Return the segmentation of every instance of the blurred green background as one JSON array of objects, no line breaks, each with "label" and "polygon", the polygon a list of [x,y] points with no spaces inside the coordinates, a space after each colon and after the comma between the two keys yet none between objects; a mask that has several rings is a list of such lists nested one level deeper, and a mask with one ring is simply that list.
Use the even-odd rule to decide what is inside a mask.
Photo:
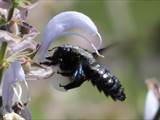
[{"label": "blurred green background", "polygon": [[[99,59],[100,62],[107,65],[112,72],[120,79],[125,89],[127,97],[126,101],[122,102],[114,101],[109,97],[107,98],[95,88],[89,82],[85,82],[81,87],[67,92],[61,92],[53,89],[47,80],[38,81],[30,81],[30,86],[32,98],[30,105],[30,108],[33,114],[33,119],[81,119],[85,120],[92,119],[127,119],[143,119],[144,104],[147,91],[145,80],[149,78],[155,78],[159,79],[160,77],[159,71],[160,71],[160,32],[160,2],[157,0],[96,0],[40,0],[40,3],[29,12],[28,22],[39,30],[41,34],[37,38],[37,40],[42,40],[43,31],[48,21],[57,14],[64,11],[71,10],[82,12],[90,17],[96,24],[103,38],[105,45],[106,46],[119,41],[120,44],[110,49],[104,53],[105,57],[104,59]],[[77,40],[64,40],[64,38],[61,40],[57,40],[53,45],[55,45],[67,42],[79,44]]]}]

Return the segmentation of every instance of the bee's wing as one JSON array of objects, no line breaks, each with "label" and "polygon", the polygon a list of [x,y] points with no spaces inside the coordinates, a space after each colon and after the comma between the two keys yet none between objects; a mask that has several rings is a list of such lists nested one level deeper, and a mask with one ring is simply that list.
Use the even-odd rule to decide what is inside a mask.
[{"label": "bee's wing", "polygon": [[[122,40],[124,41],[119,41],[112,43],[109,45],[98,50],[99,53],[102,54],[107,51],[114,47],[118,47],[125,48],[127,45],[127,47],[130,46],[136,45],[134,44],[138,41],[132,40]],[[93,52],[92,55],[96,58],[100,57],[99,56],[99,54],[98,56],[96,52]]]},{"label": "bee's wing", "polygon": [[67,90],[63,87],[61,87],[69,84],[72,82],[72,81],[70,77],[64,76],[60,74],[57,73],[57,71],[61,72],[60,68],[58,67],[60,66],[55,66],[51,69],[55,72],[54,74],[50,79],[49,81],[51,84],[56,90],[65,92]]},{"label": "bee's wing", "polygon": [[[99,53],[101,54],[106,51],[112,48],[113,47],[114,47],[120,44],[120,42],[117,42],[113,43],[109,45],[98,50]],[[93,52],[92,54],[96,59],[99,55],[98,56],[96,52]]]}]

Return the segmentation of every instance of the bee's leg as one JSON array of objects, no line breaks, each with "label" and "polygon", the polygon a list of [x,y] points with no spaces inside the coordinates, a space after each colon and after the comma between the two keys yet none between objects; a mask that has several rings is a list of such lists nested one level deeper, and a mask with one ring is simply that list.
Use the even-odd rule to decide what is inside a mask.
[{"label": "bee's leg", "polygon": [[74,81],[69,84],[65,85],[63,85],[59,84],[59,86],[64,88],[66,90],[73,89],[81,86],[81,84],[85,81],[83,80],[78,80],[80,81],[76,80],[78,81]]},{"label": "bee's leg", "polygon": [[68,71],[63,72],[57,71],[57,74],[61,74],[62,76],[66,76],[67,77],[72,76],[72,73]]},{"label": "bee's leg", "polygon": [[81,63],[75,72],[72,77],[73,81],[67,85],[64,86],[60,85],[60,87],[63,87],[67,90],[79,87],[80,85],[81,87],[81,85],[85,80],[85,76],[84,72],[82,68],[82,67]]},{"label": "bee's leg", "polygon": [[49,56],[45,58],[48,60],[52,60],[52,57]]},{"label": "bee's leg", "polygon": [[52,62],[46,61],[44,62],[40,62],[40,64],[47,65],[48,66],[52,65]]}]

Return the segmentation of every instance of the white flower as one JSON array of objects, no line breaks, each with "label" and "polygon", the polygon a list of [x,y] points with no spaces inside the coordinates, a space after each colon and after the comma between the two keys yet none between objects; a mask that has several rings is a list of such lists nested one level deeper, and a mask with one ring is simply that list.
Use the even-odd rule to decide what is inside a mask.
[{"label": "white flower", "polygon": [[147,94],[145,105],[144,119],[147,120],[152,120],[154,117],[159,107],[159,102],[156,96],[152,90],[149,90],[149,92]]},{"label": "white flower", "polygon": [[96,26],[92,20],[87,16],[79,12],[71,11],[66,11],[68,12],[64,12],[60,13],[51,19],[47,25],[44,31],[44,37],[40,49],[37,54],[38,54],[38,61],[40,61],[44,60],[45,56],[50,45],[50,44],[58,38],[62,36],[67,34],[68,35],[72,34],[73,35],[77,35],[86,40],[90,43],[97,53],[98,53],[97,48],[93,45],[91,41],[84,36],[78,33],[74,33],[68,32],[67,31],[71,29],[80,29],[84,31],[89,34],[89,35],[94,37],[97,36],[99,37],[99,43],[98,47],[100,47],[102,40],[100,34],[99,34]]},{"label": "white flower", "polygon": [[155,80],[147,80],[146,83],[148,87],[149,90],[148,91],[145,103],[144,114],[144,120],[153,120],[155,117],[157,113],[160,106],[159,98],[160,96],[160,88],[159,83]]}]

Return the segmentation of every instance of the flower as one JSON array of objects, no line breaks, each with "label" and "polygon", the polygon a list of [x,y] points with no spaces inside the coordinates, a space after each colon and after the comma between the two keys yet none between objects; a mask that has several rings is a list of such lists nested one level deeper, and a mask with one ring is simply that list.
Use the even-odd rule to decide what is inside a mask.
[{"label": "flower", "polygon": [[[25,85],[28,90],[27,86],[28,87],[26,82],[25,79],[25,75],[20,63],[16,61],[16,62],[11,63],[9,67],[5,72],[2,80],[3,84],[2,82],[2,95],[3,105],[6,111],[9,112],[13,110],[11,110],[13,103],[13,97],[15,94],[17,98],[18,99],[14,101],[18,102],[17,101],[19,102],[22,96],[22,89],[20,83],[21,80]],[[19,90],[19,94],[18,92]]]},{"label": "flower", "polygon": [[2,54],[0,60],[0,75],[1,73],[0,80],[2,76],[2,102],[1,113],[3,113],[3,119],[20,119],[31,120],[32,118],[31,114],[27,106],[28,103],[30,99],[28,85],[26,81],[25,68],[21,67],[31,66],[32,59],[37,49],[37,44],[34,40],[38,33],[36,29],[24,21],[26,19],[28,10],[33,6],[27,5],[29,0],[0,0],[0,7],[4,1],[9,6],[6,8],[0,8],[0,41],[1,52],[0,54]]},{"label": "flower", "polygon": [[15,17],[21,19],[21,20],[25,20],[27,18],[29,10],[30,10],[34,7],[40,2],[38,1],[34,1],[34,3],[30,3],[32,2],[28,0],[21,0],[23,1],[19,4],[20,5],[16,7],[18,8],[14,10],[16,10],[14,14]]},{"label": "flower", "polygon": [[4,116],[7,115],[11,115],[7,113],[11,113],[15,112],[15,114],[17,110],[12,107],[18,104],[22,104],[22,109],[20,113],[16,113],[18,114],[26,115],[21,117],[27,118],[31,117],[31,113],[28,110],[28,109],[24,104],[28,103],[29,99],[30,99],[29,94],[28,87],[27,83],[25,79],[25,75],[23,69],[21,65],[18,61],[14,61],[16,62],[11,63],[9,67],[5,72],[2,81],[2,96],[3,110]]},{"label": "flower", "polygon": [[152,120],[156,118],[157,117],[157,113],[160,108],[160,101],[159,103],[160,97],[160,84],[154,79],[149,79],[151,80],[147,80],[146,83],[148,87],[149,90],[148,91],[145,103],[144,116],[144,120]]},{"label": "flower", "polygon": [[102,40],[100,35],[95,24],[94,23],[89,17],[79,12],[73,11],[68,11],[60,13],[51,19],[48,23],[44,31],[44,34],[42,43],[40,48],[37,54],[37,61],[43,61],[47,52],[48,48],[49,48],[50,44],[58,38],[64,35],[74,35],[79,36],[84,39],[88,41],[97,53],[98,53],[97,49],[92,42],[83,35],[76,33],[68,32],[68,30],[73,29],[80,29],[84,31],[89,34],[89,35],[94,37],[97,36],[99,37],[99,43],[98,47],[100,47]]},{"label": "flower", "polygon": [[15,35],[11,33],[6,31],[0,30],[0,44],[4,41],[6,41],[8,43],[9,51],[9,52],[13,54],[14,53],[20,51],[24,51],[22,50],[28,49],[28,48],[33,50],[36,49],[36,45],[37,45],[35,41],[34,43],[34,38],[36,37],[38,33],[36,32],[32,32],[23,36],[24,37],[15,36]]},{"label": "flower", "polygon": [[[36,52],[37,46],[37,41],[36,43],[35,38],[38,34],[38,32],[35,28],[24,22],[19,22],[21,23],[17,24],[17,28],[15,27],[10,24],[6,27],[9,29],[13,27],[16,28],[18,32],[2,30],[0,30],[0,45],[2,42],[6,42],[8,43],[7,45],[8,49],[7,50],[7,54],[6,56],[7,62],[13,62],[13,61],[21,59],[30,55],[35,52]],[[20,34],[15,34],[15,33],[19,33]]]}]

